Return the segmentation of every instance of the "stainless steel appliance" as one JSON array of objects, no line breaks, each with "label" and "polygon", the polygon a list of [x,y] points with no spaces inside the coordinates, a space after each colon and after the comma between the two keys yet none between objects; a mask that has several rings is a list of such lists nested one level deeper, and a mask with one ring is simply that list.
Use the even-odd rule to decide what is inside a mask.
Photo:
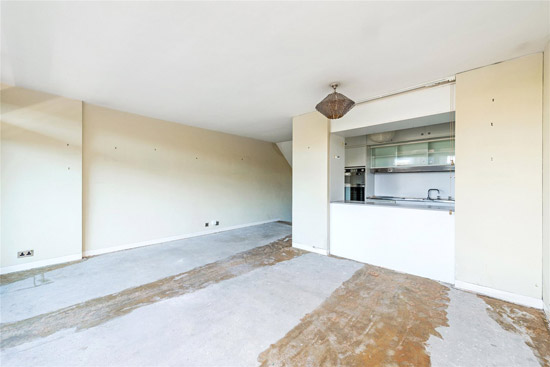
[{"label": "stainless steel appliance", "polygon": [[365,201],[365,168],[364,167],[360,168],[345,168],[345,201]]}]

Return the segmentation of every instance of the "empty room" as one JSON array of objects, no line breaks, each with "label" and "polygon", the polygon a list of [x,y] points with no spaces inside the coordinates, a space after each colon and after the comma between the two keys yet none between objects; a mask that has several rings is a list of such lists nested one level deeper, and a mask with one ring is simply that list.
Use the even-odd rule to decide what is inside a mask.
[{"label": "empty room", "polygon": [[0,138],[0,366],[5,367],[146,367],[153,366],[216,367],[266,366],[479,367],[550,367],[550,1],[277,1],[0,1]]}]

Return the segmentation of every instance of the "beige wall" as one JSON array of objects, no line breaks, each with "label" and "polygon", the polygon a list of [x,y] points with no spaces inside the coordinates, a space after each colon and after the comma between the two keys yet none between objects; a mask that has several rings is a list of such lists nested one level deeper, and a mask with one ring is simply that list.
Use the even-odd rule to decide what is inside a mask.
[{"label": "beige wall", "polygon": [[329,153],[330,121],[316,111],[293,118],[293,174],[292,185],[293,199],[292,203],[293,225],[293,242],[294,246],[314,248],[323,251],[327,251],[328,241],[329,177]]},{"label": "beige wall", "polygon": [[542,223],[541,219],[542,185],[542,125],[541,121],[542,101],[542,54],[535,54],[459,74],[456,80],[456,261],[456,280],[539,299],[542,293]]},{"label": "beige wall", "polygon": [[[81,198],[82,178],[82,102],[20,88],[2,86],[1,99],[1,263],[2,271],[25,269],[33,264],[42,265],[58,261],[66,261],[81,257],[82,241],[82,202]],[[34,249],[34,257],[17,258],[17,251]]]},{"label": "beige wall", "polygon": [[220,226],[211,229],[223,228],[277,219],[291,221],[291,168],[275,144],[153,119],[83,103],[84,153],[84,239],[85,253],[97,253],[107,249],[206,231],[205,222],[220,220]]},{"label": "beige wall", "polygon": [[547,313],[550,319],[550,41],[546,46],[544,53],[544,80],[543,99],[544,103],[543,110],[543,298]]},{"label": "beige wall", "polygon": [[[359,103],[343,117],[337,120],[331,121],[331,132],[337,132],[358,129],[363,129],[366,127],[371,127],[370,133],[374,132],[372,127],[377,126],[381,127],[385,124],[398,121],[411,120],[444,113],[445,115],[450,111],[454,111],[454,99],[455,87],[453,83],[429,88],[421,89],[377,99],[366,102]],[[379,131],[385,131],[386,126]],[[415,127],[413,125],[406,127]]]}]

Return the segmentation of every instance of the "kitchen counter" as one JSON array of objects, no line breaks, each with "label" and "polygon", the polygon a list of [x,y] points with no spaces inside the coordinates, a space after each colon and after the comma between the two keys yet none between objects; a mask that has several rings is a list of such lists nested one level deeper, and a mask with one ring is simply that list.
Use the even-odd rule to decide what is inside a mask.
[{"label": "kitchen counter", "polygon": [[401,201],[379,200],[368,200],[366,201],[335,201],[330,203],[333,204],[358,205],[374,206],[393,207],[407,209],[433,210],[444,211],[448,211],[450,210],[454,212],[455,209],[454,204],[431,204],[428,202],[424,203],[411,201]]},{"label": "kitchen counter", "polygon": [[445,282],[454,284],[454,236],[455,214],[452,210],[452,203],[437,205],[424,205],[410,201],[405,204],[388,201],[378,200],[374,202],[334,202],[330,204],[330,244],[329,251],[333,255]]}]

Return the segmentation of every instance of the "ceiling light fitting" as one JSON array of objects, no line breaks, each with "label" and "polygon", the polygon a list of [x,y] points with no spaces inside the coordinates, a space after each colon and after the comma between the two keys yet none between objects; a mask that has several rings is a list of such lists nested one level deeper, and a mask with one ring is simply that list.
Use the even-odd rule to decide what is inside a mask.
[{"label": "ceiling light fitting", "polygon": [[350,110],[355,106],[355,102],[340,93],[336,92],[336,90],[339,85],[338,83],[332,83],[330,86],[333,88],[334,92],[330,94],[326,97],[316,106],[316,110],[318,111],[326,117],[330,119],[338,119],[344,116]]}]

